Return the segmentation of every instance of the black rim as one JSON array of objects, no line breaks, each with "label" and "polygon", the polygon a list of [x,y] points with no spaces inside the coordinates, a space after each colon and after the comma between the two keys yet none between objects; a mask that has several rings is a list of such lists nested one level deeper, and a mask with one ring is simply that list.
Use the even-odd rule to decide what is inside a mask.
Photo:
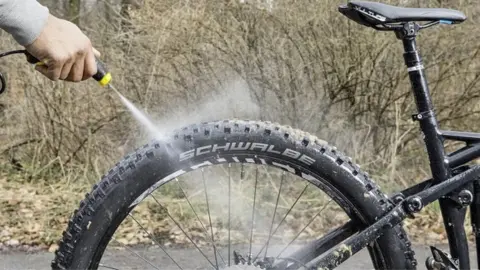
[{"label": "black rim", "polygon": [[[221,269],[225,266],[230,266],[235,264],[234,251],[232,248],[231,233],[231,208],[232,202],[228,199],[228,214],[227,218],[228,234],[227,239],[228,245],[227,250],[227,254],[222,255],[217,249],[211,223],[210,207],[208,203],[209,199],[209,193],[207,188],[203,168],[201,171],[205,199],[207,206],[208,217],[210,230],[201,221],[191,202],[186,195],[185,189],[178,180],[177,185],[187,202],[195,216],[201,225],[203,232],[208,235],[214,250],[214,254],[213,259],[208,257],[195,243],[182,228],[180,223],[169,214],[169,217],[189,240],[190,243],[199,251],[202,256],[209,264],[213,269]],[[307,180],[305,185],[299,195],[297,196],[285,215],[282,215],[281,221],[275,226],[273,220],[279,217],[277,210],[280,197],[281,189],[279,188],[275,195],[274,213],[270,220],[267,239],[261,247],[252,254],[253,225],[255,216],[256,187],[254,190],[254,203],[251,212],[250,235],[248,255],[244,258],[246,263],[257,263],[260,257],[264,263],[268,258],[267,254],[272,236],[283,223],[309,186],[315,186]],[[332,201],[335,201],[343,210],[348,209],[347,214],[352,212],[353,205],[346,205],[347,200],[344,199],[340,193],[333,188],[329,187],[330,191],[333,191],[335,199],[330,199],[321,211],[315,214],[299,231],[280,252],[274,259],[287,261],[295,258],[285,257],[284,252],[293,244],[306,228],[315,221],[315,220]],[[108,244],[109,235],[113,233],[124,219],[120,217],[112,223],[109,231],[102,240],[91,264],[92,267],[99,266],[101,267],[114,268],[113,266],[100,264],[99,263],[105,249]],[[329,244],[325,245],[330,247],[349,237],[355,231],[351,230],[347,230],[339,237],[338,236]],[[228,197],[231,198],[232,187],[231,164],[228,164]],[[178,260],[172,257],[163,246],[160,251],[165,253],[179,269],[183,269]],[[316,180],[323,184],[314,183],[322,191],[322,187],[329,186],[328,182],[323,180]],[[285,180],[286,173],[284,171],[279,179],[282,187]],[[244,164],[242,163],[240,174],[240,179],[244,178],[245,174],[244,168]],[[158,206],[168,211],[153,195],[149,195],[157,202]],[[258,182],[258,165],[255,174],[255,186]],[[152,239],[156,246],[162,246],[156,239]],[[150,232],[144,232],[151,238],[153,238]],[[174,180],[164,183],[162,187]],[[301,266],[303,262],[298,262],[297,265]],[[313,174],[302,168],[306,173]],[[130,213],[127,215],[134,219]],[[326,234],[327,238],[330,234]],[[320,177],[314,177],[320,179]]]}]

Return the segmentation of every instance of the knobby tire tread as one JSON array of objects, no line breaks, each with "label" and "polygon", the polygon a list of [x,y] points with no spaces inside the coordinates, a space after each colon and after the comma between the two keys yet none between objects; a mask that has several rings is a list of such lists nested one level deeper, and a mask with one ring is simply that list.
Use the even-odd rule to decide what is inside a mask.
[{"label": "knobby tire tread", "polygon": [[[173,142],[190,143],[195,136],[211,137],[213,132],[222,132],[229,138],[239,138],[248,135],[252,138],[256,136],[280,136],[291,145],[297,145],[296,150],[303,148],[316,151],[318,155],[328,155],[336,161],[338,167],[344,166],[357,180],[361,180],[364,191],[374,195],[364,199],[367,208],[362,210],[362,214],[367,219],[366,223],[370,224],[374,222],[393,207],[387,197],[380,191],[378,186],[369,178],[368,174],[361,171],[358,165],[354,164],[351,159],[324,141],[314,136],[302,131],[270,122],[234,120],[224,120],[193,125],[174,131],[171,137]],[[104,176],[98,184],[94,185],[92,191],[86,194],[78,209],[74,211],[62,238],[59,242],[59,247],[55,253],[55,257],[51,264],[52,269],[70,269],[77,259],[74,255],[76,249],[81,249],[78,245],[95,216],[96,211],[103,207],[104,199],[115,192],[115,187],[123,181],[121,175],[131,171],[135,171],[140,164],[149,162],[154,156],[155,151],[162,147],[163,142],[155,141],[147,144],[128,155]],[[380,251],[390,253],[385,255],[379,254],[372,257],[384,261],[386,256],[393,254],[388,250],[396,250],[395,255],[402,253],[400,258],[390,258],[397,261],[392,267],[415,269],[417,264],[410,242],[403,228],[399,225],[388,231],[375,242],[382,247],[376,250],[370,249],[370,253],[374,255]],[[342,186],[341,193],[354,194],[360,192],[348,186]],[[117,213],[122,219],[129,213]],[[367,209],[375,205],[378,209]],[[390,263],[379,262],[379,266]],[[219,143],[217,137],[212,143]]]}]

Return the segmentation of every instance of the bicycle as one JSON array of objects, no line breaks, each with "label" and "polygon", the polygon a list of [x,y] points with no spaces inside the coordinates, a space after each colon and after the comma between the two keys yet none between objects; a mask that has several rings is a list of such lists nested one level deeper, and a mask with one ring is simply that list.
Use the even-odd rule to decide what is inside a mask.
[{"label": "bicycle", "polygon": [[[184,269],[186,263],[175,260],[160,238],[133,217],[138,205],[149,198],[151,204],[145,207],[159,210],[161,216],[185,235],[185,242],[200,253],[201,260],[195,261],[194,266],[200,268],[228,269],[240,264],[267,269],[333,269],[367,246],[375,269],[415,269],[417,264],[408,238],[402,227],[402,221],[420,211],[428,204],[439,201],[448,238],[451,255],[432,247],[433,254],[426,262],[427,269],[470,269],[466,234],[463,226],[467,208],[470,207],[473,229],[477,244],[480,239],[480,166],[466,164],[480,156],[480,133],[447,131],[438,128],[422,61],[415,41],[419,31],[438,24],[455,24],[463,22],[467,17],[459,11],[444,9],[402,8],[367,1],[352,1],[338,8],[341,13],[359,24],[383,31],[392,31],[403,43],[405,60],[418,112],[411,118],[419,123],[429,158],[432,178],[387,197],[357,165],[331,145],[305,132],[270,122],[231,120],[209,122],[191,125],[173,132],[168,138],[147,144],[128,155],[104,176],[82,202],[71,218],[52,263],[53,269],[94,269],[101,267],[114,268],[100,262],[110,241],[140,257],[139,253],[112,237],[122,223],[128,218],[151,244],[160,248],[166,259],[161,269],[170,268]],[[313,209],[307,200],[299,200],[305,194],[315,199],[306,187],[325,192],[331,198],[325,201],[327,205],[333,201],[346,213],[348,222],[286,255],[269,256],[268,250],[276,232],[285,220],[293,221],[308,218],[309,227],[324,209]],[[164,188],[163,192],[186,200],[182,205],[191,207],[189,215],[201,224],[198,237],[186,232],[174,215],[155,194]],[[205,204],[201,208],[209,214],[201,217],[191,204],[196,195],[187,195],[184,182],[196,180],[183,175],[196,172],[203,185]],[[253,199],[249,198],[247,210],[237,206],[238,201],[231,199],[235,190],[252,189]],[[204,171],[208,168],[218,169],[213,175],[224,173],[225,177],[218,180],[216,193],[207,192],[207,180],[213,181]],[[286,215],[276,215],[282,197],[282,188],[301,195],[294,201],[284,200]],[[444,140],[464,141],[465,146],[452,153],[445,153]],[[222,213],[212,222],[212,200],[227,194],[228,199],[216,207]],[[271,196],[270,208],[262,212],[256,208],[257,196]],[[251,215],[246,223],[232,219],[232,213],[243,212]],[[208,257],[201,249],[198,239],[204,239],[213,251]],[[263,233],[256,226],[262,217],[271,219],[271,224],[267,223]],[[281,169],[279,185],[271,177],[275,168]],[[265,243],[257,249],[253,236],[265,238]],[[303,227],[289,244],[308,234]],[[160,268],[145,258],[141,258],[147,267]],[[228,235],[228,242],[218,241],[218,235]],[[306,207],[301,211],[291,210],[303,202]],[[299,179],[302,184],[295,190],[293,179]],[[281,239],[289,237],[289,230],[283,230]],[[239,181],[232,178],[232,172],[240,174]],[[275,229],[273,225],[280,216],[284,216]],[[234,236],[245,227],[246,235]],[[342,218],[331,218],[331,226]],[[480,259],[480,245],[477,245],[477,259]],[[249,251],[238,251],[237,244]],[[170,183],[176,188],[166,189]],[[287,217],[293,211],[295,217]],[[250,175],[252,184],[247,183]]]}]

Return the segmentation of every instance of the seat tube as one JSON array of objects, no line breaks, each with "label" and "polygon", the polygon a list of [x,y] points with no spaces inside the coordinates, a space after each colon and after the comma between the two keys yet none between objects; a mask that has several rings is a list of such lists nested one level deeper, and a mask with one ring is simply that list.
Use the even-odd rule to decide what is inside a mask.
[{"label": "seat tube", "polygon": [[[411,23],[404,24],[404,31],[397,33],[397,37],[403,41],[404,51],[404,58],[408,71],[412,89],[417,107],[417,113],[413,118],[419,122],[428,155],[433,179],[438,183],[447,180],[451,175],[451,170],[446,158],[443,139],[439,132],[438,124],[435,115],[424,69],[423,63],[416,44],[416,36],[418,29],[418,25]],[[454,259],[459,263],[460,269],[469,269],[470,265],[468,251],[468,244],[464,227],[466,208],[459,208],[454,201],[446,197],[439,199],[440,206],[447,235],[449,242],[450,253]]]},{"label": "seat tube", "polygon": [[423,64],[421,57],[417,48],[415,37],[406,37],[402,39],[405,51],[404,54],[405,63],[407,67],[417,109],[417,115],[413,118],[419,121],[430,163],[433,179],[438,182],[446,180],[450,177],[450,172],[445,153],[443,138],[439,135],[438,124],[434,112]]}]

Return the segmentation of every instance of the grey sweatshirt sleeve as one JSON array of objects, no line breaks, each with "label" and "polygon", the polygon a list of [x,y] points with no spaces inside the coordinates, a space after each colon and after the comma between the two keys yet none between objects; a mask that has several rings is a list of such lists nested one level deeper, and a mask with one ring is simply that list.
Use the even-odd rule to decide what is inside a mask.
[{"label": "grey sweatshirt sleeve", "polygon": [[12,35],[19,44],[25,46],[31,44],[40,34],[47,20],[49,13],[48,7],[43,6],[35,0],[0,0],[0,28]]}]

